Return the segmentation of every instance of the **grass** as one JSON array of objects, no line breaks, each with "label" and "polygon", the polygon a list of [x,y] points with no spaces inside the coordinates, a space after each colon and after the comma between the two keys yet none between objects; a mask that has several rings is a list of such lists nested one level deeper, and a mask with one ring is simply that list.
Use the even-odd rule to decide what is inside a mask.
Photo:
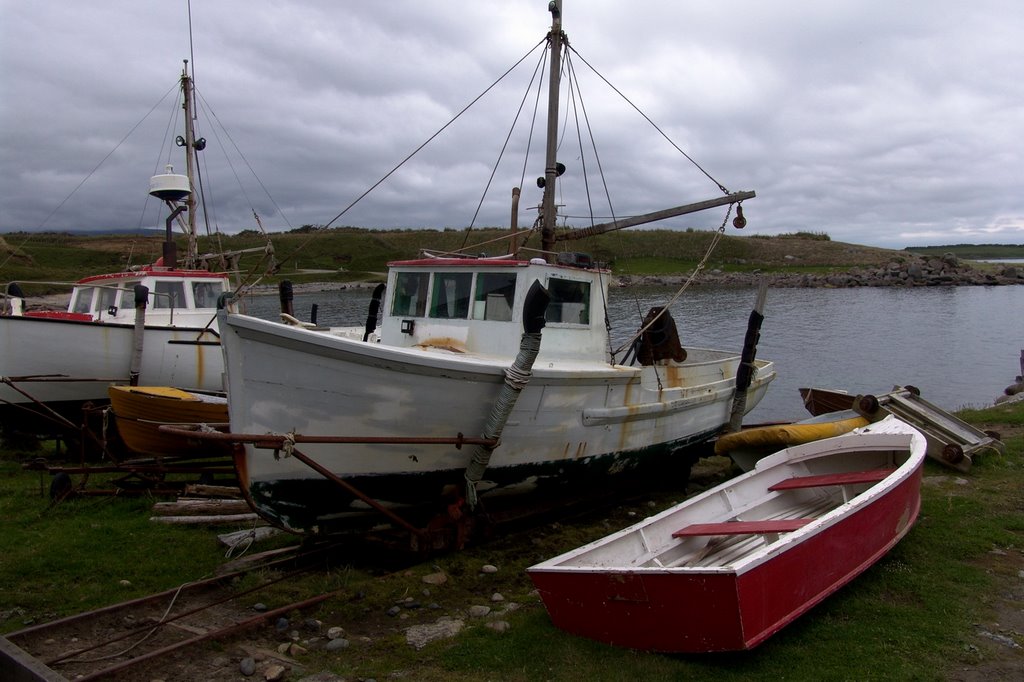
[{"label": "grass", "polygon": [[[270,235],[282,272],[263,281],[271,284],[284,277],[297,281],[346,281],[378,278],[389,261],[416,257],[422,249],[452,252],[467,246],[472,253],[503,254],[509,248],[505,241],[493,241],[508,234],[505,230],[484,227],[467,234],[466,230],[371,230],[359,228],[300,230]],[[17,281],[69,282],[83,275],[122,270],[127,265],[153,262],[161,253],[160,236],[76,235],[57,233],[14,233],[3,236],[0,245],[0,282]],[[732,231],[723,237],[711,255],[707,267],[731,271],[801,272],[876,265],[907,254],[829,241],[826,235],[799,233],[775,237],[745,238]],[[585,249],[596,259],[620,272],[637,275],[668,275],[688,272],[706,255],[715,234],[708,230],[654,230],[611,232],[580,243],[559,243],[559,249]],[[265,247],[266,239],[252,230],[238,234],[200,238],[199,248],[202,253]],[[25,286],[25,292],[31,295],[62,292],[55,286]],[[242,257],[241,270],[246,273],[257,264],[261,255],[251,253]],[[538,248],[538,237],[534,234],[526,246]],[[183,253],[184,243],[178,243],[179,253]],[[317,271],[305,276],[301,270]]]},{"label": "grass", "polygon": [[939,258],[946,253],[955,253],[959,258],[977,259],[1024,258],[1024,244],[959,244],[955,245],[947,245],[916,247],[905,247],[906,251]]},{"label": "grass", "polygon": [[[398,564],[355,552],[341,555],[321,571],[280,585],[260,599],[272,607],[337,588],[343,593],[321,605],[313,615],[328,625],[343,625],[354,642],[363,634],[370,640],[354,644],[340,656],[314,650],[303,656],[308,670],[330,669],[346,678],[403,676],[416,680],[482,679],[505,680],[671,680],[712,677],[719,680],[784,679],[846,680],[895,679],[944,679],[951,669],[981,664],[974,624],[994,621],[999,595],[1007,591],[991,562],[1007,556],[1018,560],[1024,548],[1024,436],[1009,437],[1005,454],[985,453],[965,476],[928,461],[921,516],[908,536],[872,568],[752,652],[703,656],[664,656],[614,648],[572,636],[553,628],[524,571],[528,566],[660,510],[681,499],[679,490],[654,493],[607,510],[582,514],[500,536],[483,545],[417,562]],[[8,632],[36,622],[169,588],[209,574],[225,559],[210,530],[161,526],[148,521],[151,499],[85,498],[50,507],[45,491],[49,481],[23,469],[11,452],[0,460],[0,630]],[[460,615],[472,604],[488,604],[495,591],[521,607],[502,616],[512,627],[502,634],[471,620],[460,636],[415,650],[405,643],[402,628],[445,615]],[[1024,426],[1024,402],[1013,405],[959,413],[968,420],[994,429]],[[731,473],[719,458],[707,461],[688,493],[715,484]],[[441,570],[449,577],[446,585],[426,586],[422,576]],[[386,610],[413,598],[422,608],[403,607],[403,616],[388,616]],[[498,574],[481,573],[483,563],[499,566]],[[700,618],[700,614],[680,613],[679,618]],[[264,576],[243,580],[243,587]]]}]

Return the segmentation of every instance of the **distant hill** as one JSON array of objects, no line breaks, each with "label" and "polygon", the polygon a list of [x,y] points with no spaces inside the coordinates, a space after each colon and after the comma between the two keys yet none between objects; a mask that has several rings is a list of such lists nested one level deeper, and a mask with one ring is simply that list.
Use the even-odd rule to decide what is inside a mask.
[{"label": "distant hill", "polygon": [[905,251],[922,255],[941,255],[945,253],[953,253],[959,257],[972,260],[991,259],[1024,258],[1024,244],[1017,245],[997,244],[956,244],[950,245],[915,247],[905,247]]},{"label": "distant hill", "polygon": [[[80,237],[117,236],[133,236],[140,235],[145,236],[162,235],[164,230],[155,228],[149,229],[122,228],[121,229],[81,230],[64,230],[59,233],[69,235]],[[19,235],[25,237],[37,234],[23,231],[10,231],[6,232],[0,232],[0,235],[9,236]],[[54,233],[37,233],[40,234],[56,234]]]},{"label": "distant hill", "polygon": [[[716,234],[711,231],[629,230],[605,234],[562,248],[583,251],[625,276],[688,274],[707,255],[706,267],[728,273],[763,272],[825,274],[859,268],[874,268],[905,261],[909,254],[953,253],[965,259],[1024,257],[1024,246],[983,246],[959,245],[893,250],[833,241],[827,235],[802,232],[775,236],[723,236],[711,254],[707,254]],[[467,248],[469,253],[505,254],[507,230],[493,228],[472,230],[376,230],[346,227],[329,229],[310,228],[270,235],[277,261],[281,264],[279,273],[262,281],[268,284],[285,277],[295,282],[345,282],[357,280],[380,281],[389,261],[416,258],[424,248],[441,254]],[[5,243],[0,240],[0,282],[70,282],[87,275],[119,271],[131,265],[151,263],[161,256],[162,231],[114,232],[8,233]],[[200,239],[201,252],[216,252],[254,248],[262,252],[268,238],[250,230],[239,234]],[[245,254],[240,267],[245,272],[257,267],[260,253]],[[536,235],[527,240],[527,247],[536,247]],[[535,256],[537,251],[522,251],[523,257]],[[37,285],[40,290],[59,289],[48,285]],[[184,250],[184,241],[178,241],[179,252]]]}]

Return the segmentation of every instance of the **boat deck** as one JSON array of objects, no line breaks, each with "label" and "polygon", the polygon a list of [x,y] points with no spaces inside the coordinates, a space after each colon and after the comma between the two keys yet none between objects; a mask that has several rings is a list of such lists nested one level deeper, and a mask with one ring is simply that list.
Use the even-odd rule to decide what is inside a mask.
[{"label": "boat deck", "polygon": [[[681,536],[675,544],[662,547],[641,560],[638,566],[667,568],[688,567],[698,568],[726,566],[740,561],[779,539],[781,531],[734,534],[709,533],[706,543],[699,537]],[[729,521],[772,521],[801,520],[801,527],[806,519],[812,520],[824,515],[842,505],[844,500],[840,494],[808,497],[793,495],[792,503],[784,507],[778,507],[769,514],[735,514]]]},{"label": "boat deck", "polygon": [[795,531],[835,509],[893,473],[894,468],[883,467],[868,470],[786,478],[769,487],[769,496],[755,500],[748,505],[729,510],[722,518],[708,523],[696,523],[684,525],[671,533],[671,539],[666,542],[652,542],[642,528],[637,530],[643,544],[649,551],[635,562],[636,566],[666,568],[689,567],[695,568],[727,566],[741,561],[779,540],[782,534]]}]

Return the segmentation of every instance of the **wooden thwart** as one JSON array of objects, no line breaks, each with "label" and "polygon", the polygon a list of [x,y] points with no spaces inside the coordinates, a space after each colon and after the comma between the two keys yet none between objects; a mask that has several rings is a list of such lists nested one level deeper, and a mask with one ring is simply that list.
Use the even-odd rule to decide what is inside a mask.
[{"label": "wooden thwart", "polygon": [[781,481],[769,487],[768,490],[774,491],[813,487],[831,486],[882,481],[893,473],[896,469],[872,469],[872,470],[849,472],[811,476],[792,477]]},{"label": "wooden thwart", "polygon": [[811,518],[796,518],[794,519],[743,521],[730,521],[715,523],[699,523],[689,525],[673,533],[673,537],[683,537],[703,535],[727,535],[756,534],[792,532],[815,520]]}]

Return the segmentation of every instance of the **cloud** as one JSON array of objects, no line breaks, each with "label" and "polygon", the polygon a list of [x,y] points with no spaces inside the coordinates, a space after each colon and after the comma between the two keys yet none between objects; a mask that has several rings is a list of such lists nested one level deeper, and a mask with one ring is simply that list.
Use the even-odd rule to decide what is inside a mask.
[{"label": "cloud", "polygon": [[[586,225],[589,216],[628,215],[717,196],[717,181],[732,190],[754,189],[759,197],[746,205],[750,233],[827,232],[835,240],[887,246],[978,241],[1024,243],[1024,195],[1021,184],[1024,84],[1017,72],[1024,61],[1024,17],[1009,0],[913,2],[892,6],[850,1],[632,3],[565,0],[563,14],[581,90],[563,100],[561,160],[569,167],[560,199],[575,224]],[[0,230],[149,228],[163,224],[162,208],[146,196],[148,178],[176,156],[175,82],[187,57],[196,71],[201,134],[209,140],[203,170],[218,229],[231,232],[253,226],[253,210],[274,230],[328,222],[543,39],[550,20],[543,0],[444,2],[331,3],[313,0],[193,3],[191,47],[188,15],[180,4],[119,1],[54,5],[1,0],[0,5],[0,187]],[[463,227],[471,222],[540,56],[535,51],[502,83],[384,184],[337,222],[376,227]],[[535,100],[531,90],[475,225],[507,224],[511,186],[523,182],[520,224],[530,222],[539,196],[534,179],[543,173],[543,114],[538,117],[528,158],[523,156]],[[701,167],[696,168],[586,66],[590,63]],[[671,221],[675,227],[718,227],[722,212]],[[592,124],[598,158],[573,122],[584,117]],[[586,165],[592,199],[588,202],[580,173]]]}]

